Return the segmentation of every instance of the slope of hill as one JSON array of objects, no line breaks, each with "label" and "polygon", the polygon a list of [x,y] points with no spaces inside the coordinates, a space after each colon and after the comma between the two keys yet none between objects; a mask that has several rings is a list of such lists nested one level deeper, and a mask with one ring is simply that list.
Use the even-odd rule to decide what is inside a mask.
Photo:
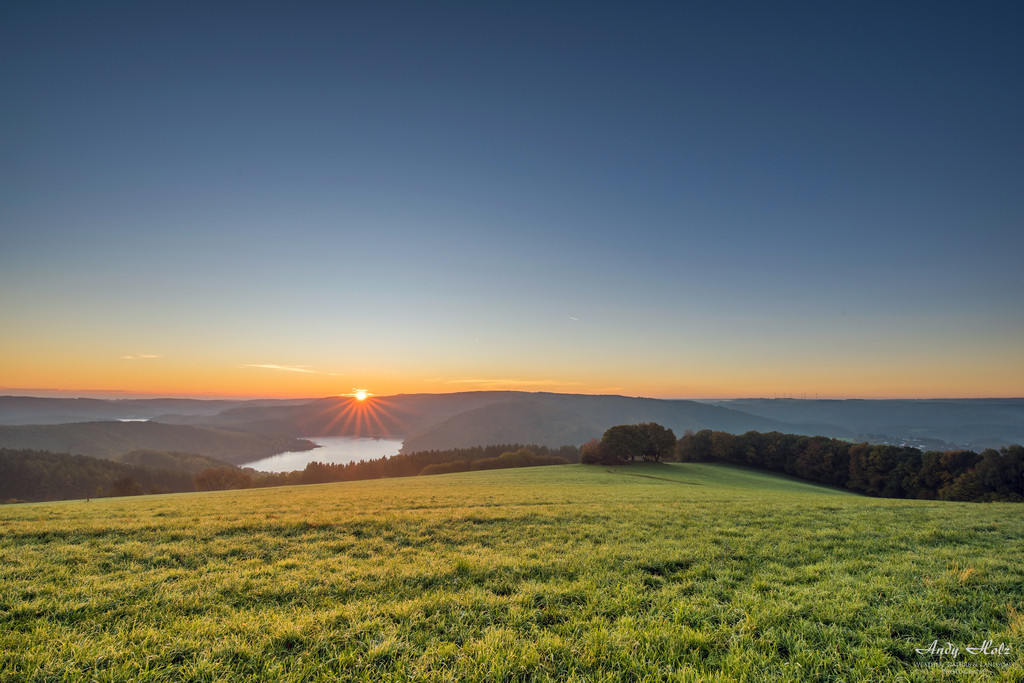
[{"label": "slope of hill", "polygon": [[[751,430],[846,436],[848,431],[829,425],[794,425],[725,408],[692,401],[637,398],[619,396],[513,392],[466,392],[451,394],[423,394],[376,397],[363,403],[348,397],[327,398],[299,406],[234,408],[212,416],[188,416],[166,415],[155,418],[161,422],[210,426],[302,436],[364,436],[412,439],[405,451],[435,448],[454,448],[514,441],[553,445],[580,443],[616,424],[656,421],[680,433],[687,429],[711,429],[740,433]],[[529,408],[522,405],[525,400],[534,404]],[[581,441],[558,441],[570,437]],[[474,412],[488,406],[489,410]]]},{"label": "slope of hill", "polygon": [[316,446],[310,442],[285,436],[272,436],[232,431],[201,428],[185,425],[170,425],[151,422],[120,422],[116,421],[49,425],[0,426],[0,447],[16,449],[32,449],[63,453],[69,453],[111,459],[119,455],[138,450],[187,452],[218,459],[233,463],[243,463],[287,451],[306,450]]},{"label": "slope of hill", "polygon": [[600,425],[565,407],[534,400],[509,400],[472,409],[458,414],[406,439],[402,451],[409,452],[490,445],[500,443],[526,442],[551,447],[572,444],[581,444],[604,432]]},{"label": "slope of hill", "polygon": [[166,398],[152,399],[116,399],[112,400],[83,398],[51,398],[16,396],[0,396],[0,424],[62,424],[74,422],[88,422],[100,420],[146,419],[171,412],[182,416],[213,415],[228,409],[241,406],[255,406],[292,405],[307,403],[313,399],[278,400],[274,399],[241,400],[217,400]]},{"label": "slope of hill", "polygon": [[462,413],[406,438],[402,452],[421,450],[458,448],[517,440],[551,446],[567,444],[579,445],[591,438],[600,437],[606,429],[617,424],[657,422],[681,435],[687,430],[711,429],[738,434],[750,431],[777,431],[813,435],[848,436],[848,432],[830,425],[796,425],[751,415],[738,411],[691,401],[603,396],[540,394],[520,394],[518,399],[499,402]]},{"label": "slope of hill", "polygon": [[116,462],[143,467],[191,472],[199,472],[208,468],[234,468],[234,465],[223,460],[195,454],[171,451],[135,450],[130,452],[115,456],[111,459]]},{"label": "slope of hill", "polygon": [[[0,645],[7,680],[181,680],[266,681],[350,680],[363,671],[365,680],[535,681],[832,681],[1022,680],[1020,604],[1024,604],[1024,565],[1017,560],[1024,522],[1017,505],[865,498],[757,472],[715,465],[639,464],[618,468],[571,466],[514,469],[298,487],[125,498],[73,503],[0,506],[0,592],[4,600]],[[919,651],[938,638],[960,643],[1008,643],[1011,655],[959,655],[964,667],[948,677],[937,670],[951,658]]]},{"label": "slope of hill", "polygon": [[184,415],[168,414],[155,417],[156,421],[174,424],[189,424],[305,436],[363,436],[383,438],[400,438],[427,428],[457,414],[496,402],[529,396],[522,392],[465,392],[449,394],[419,394],[376,397],[366,402],[361,402],[351,397],[328,397],[301,405],[268,407],[246,406],[229,409],[215,415],[197,417]]},{"label": "slope of hill", "polygon": [[[574,430],[580,434],[617,424],[656,421],[678,432],[708,428],[737,434],[752,430],[835,436],[882,435],[902,439],[920,439],[926,447],[941,448],[944,442],[980,449],[1024,442],[1024,399],[862,400],[746,399],[704,402],[607,396],[496,391],[443,394],[408,394],[374,398],[364,403],[347,396],[318,399],[229,401],[182,399],[105,400],[0,396],[0,425],[52,424],[117,419],[145,419],[169,425],[186,425],[292,436],[359,436],[426,439],[445,448],[472,445],[483,439],[498,439],[515,425],[536,436],[538,442],[549,443],[564,429],[565,410],[575,414]],[[537,421],[529,423],[522,408],[496,408],[441,426],[455,416],[488,406],[525,400],[541,402],[555,412],[547,418],[538,410],[531,410]],[[189,450],[166,445],[158,450]]]},{"label": "slope of hill", "polygon": [[93,498],[105,495],[115,496],[134,495],[144,493],[195,491],[193,473],[184,470],[146,467],[87,456],[31,450],[0,449],[0,501],[46,501]]},{"label": "slope of hill", "polygon": [[535,394],[538,400],[556,402],[574,410],[606,429],[617,424],[627,424],[654,421],[672,429],[681,435],[686,429],[710,429],[738,434],[750,431],[777,431],[810,435],[851,436],[844,430],[828,424],[811,424],[796,426],[783,421],[752,415],[738,410],[687,400],[671,400],[601,395],[544,394]]},{"label": "slope of hill", "polygon": [[742,399],[716,403],[755,415],[795,423],[827,423],[839,426],[855,434],[877,434],[909,439],[927,438],[980,448],[1005,446],[1014,443],[1024,443],[1024,399],[870,400]]}]

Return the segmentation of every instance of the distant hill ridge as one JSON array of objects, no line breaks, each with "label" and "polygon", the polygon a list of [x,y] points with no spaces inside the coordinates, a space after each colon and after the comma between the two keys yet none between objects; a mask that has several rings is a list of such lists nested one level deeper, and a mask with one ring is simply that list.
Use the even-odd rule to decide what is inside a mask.
[{"label": "distant hill ridge", "polygon": [[976,448],[997,447],[1024,442],[1024,398],[977,399],[857,400],[743,399],[716,402],[719,406],[728,407],[751,414],[792,423],[825,423],[835,425],[857,435],[878,434],[904,439],[933,439],[960,445],[969,445]]},{"label": "distant hill ridge", "polygon": [[[404,451],[457,448],[513,441],[552,445],[580,444],[613,425],[653,421],[671,428],[679,435],[688,430],[710,429],[736,434],[754,430],[848,438],[884,436],[911,441],[927,449],[963,446],[980,449],[1024,442],[1024,399],[860,400],[741,399],[725,401],[698,401],[520,391],[481,391],[444,394],[405,394],[372,398],[363,404],[350,396],[282,401],[207,401],[184,399],[157,399],[141,401],[103,401],[91,399],[29,399],[22,397],[0,397],[0,422],[49,420],[55,414],[70,411],[145,411],[152,423],[193,426],[225,432],[280,435],[284,437],[353,436],[404,439]],[[141,448],[198,452],[194,448],[165,443],[157,445],[132,444],[128,451]],[[32,443],[24,447],[68,449],[60,445]],[[203,455],[241,462],[206,450]]]},{"label": "distant hill ridge", "polygon": [[551,447],[569,444],[581,444],[603,432],[599,424],[566,407],[535,400],[519,399],[489,404],[460,413],[406,439],[401,452],[410,452],[462,448],[520,441]]},{"label": "distant hill ridge", "polygon": [[200,455],[237,464],[248,462],[287,451],[307,450],[316,447],[311,442],[287,436],[270,435],[150,422],[104,421],[100,422],[42,425],[0,426],[0,448],[45,450],[51,452],[77,454],[109,459],[134,451],[173,451]]},{"label": "distant hill ridge", "polygon": [[403,452],[467,447],[517,441],[557,447],[571,442],[579,445],[616,424],[656,421],[677,431],[709,429],[739,433],[750,431],[782,431],[843,437],[853,436],[849,431],[830,425],[795,425],[697,401],[538,392],[499,391],[444,394],[406,394],[374,398],[364,404],[351,397],[326,398],[300,405],[263,407],[245,406],[206,416],[161,415],[155,421],[306,436],[362,436],[405,439]]},{"label": "distant hill ridge", "polygon": [[168,413],[183,415],[213,415],[228,409],[243,406],[259,406],[264,407],[307,403],[315,399],[265,399],[243,400],[169,398],[139,399],[49,398],[24,396],[0,396],[0,424],[18,425],[31,424],[62,424],[76,422],[90,422],[100,420],[145,419]]}]

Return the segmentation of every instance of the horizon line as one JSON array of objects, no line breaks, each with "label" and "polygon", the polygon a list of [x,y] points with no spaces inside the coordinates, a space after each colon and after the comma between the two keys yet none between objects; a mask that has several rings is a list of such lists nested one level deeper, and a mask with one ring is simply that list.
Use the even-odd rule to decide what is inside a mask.
[{"label": "horizon line", "polygon": [[[179,393],[137,392],[129,390],[89,390],[85,389],[67,390],[48,388],[24,388],[0,387],[0,398],[32,398],[118,400],[154,400],[158,399],[244,401],[271,400],[280,401],[312,401],[345,396],[341,394],[330,394],[322,396],[290,396],[255,394]],[[491,389],[487,390],[440,392],[405,392],[376,396],[377,399],[399,396],[420,395],[432,395],[436,396],[471,393],[498,393],[553,394],[588,396],[610,396],[650,400],[710,402],[753,400],[784,401],[891,401],[896,400],[919,401],[966,400],[1024,400],[1024,396],[915,396],[865,397],[860,396],[801,398],[790,396],[781,398],[764,396],[698,397],[660,397],[611,393],[528,391],[517,389]]]}]

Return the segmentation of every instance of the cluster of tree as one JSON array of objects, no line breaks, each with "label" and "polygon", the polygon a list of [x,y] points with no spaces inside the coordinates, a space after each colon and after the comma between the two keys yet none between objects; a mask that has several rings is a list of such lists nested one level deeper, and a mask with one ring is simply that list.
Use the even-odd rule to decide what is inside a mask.
[{"label": "cluster of tree", "polygon": [[676,460],[686,462],[724,462],[756,467],[797,476],[808,480],[873,496],[885,497],[971,501],[1024,501],[1024,447],[1016,445],[997,450],[988,449],[979,454],[969,450],[932,451],[922,452],[915,448],[863,443],[853,444],[836,439],[788,434],[749,432],[739,436],[707,429],[696,432],[687,431],[677,444]]},{"label": "cluster of tree", "polygon": [[674,458],[676,449],[676,438],[672,430],[666,428],[659,424],[651,422],[632,425],[617,425],[606,430],[600,440],[592,439],[581,448],[580,461],[585,464],[619,465],[631,462],[639,458],[648,461],[670,460]]},{"label": "cluster of tree", "polygon": [[430,475],[472,471],[558,465],[565,465],[570,464],[569,460],[563,457],[548,455],[539,455],[528,449],[524,448],[514,452],[506,452],[495,458],[488,458],[470,461],[460,460],[428,465],[421,471],[419,475]]},{"label": "cluster of tree", "polygon": [[20,449],[0,449],[0,500],[17,499],[34,502],[112,496],[191,491],[195,490],[191,472],[144,467],[79,455]]}]

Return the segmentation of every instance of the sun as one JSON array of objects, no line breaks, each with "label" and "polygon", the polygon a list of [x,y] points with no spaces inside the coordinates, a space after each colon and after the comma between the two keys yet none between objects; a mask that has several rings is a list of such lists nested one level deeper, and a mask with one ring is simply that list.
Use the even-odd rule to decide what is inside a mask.
[{"label": "sun", "polygon": [[352,395],[359,401],[363,401],[367,399],[367,397],[371,395],[368,391],[361,389],[356,389]]}]

